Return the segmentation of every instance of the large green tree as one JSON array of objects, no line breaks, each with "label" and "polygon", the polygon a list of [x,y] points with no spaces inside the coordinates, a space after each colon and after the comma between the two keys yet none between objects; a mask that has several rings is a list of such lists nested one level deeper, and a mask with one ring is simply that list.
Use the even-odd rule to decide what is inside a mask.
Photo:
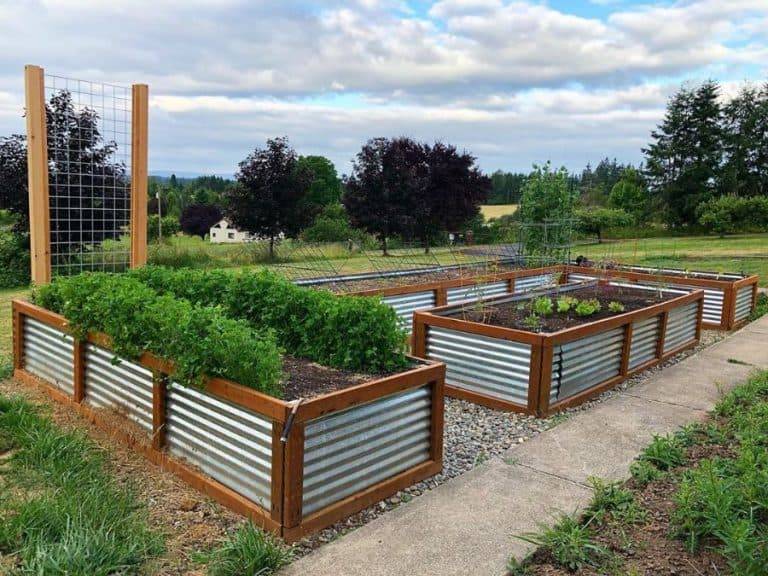
[{"label": "large green tree", "polygon": [[720,186],[720,192],[739,196],[755,196],[768,194],[768,83],[761,89],[748,85],[743,87],[737,96],[725,105],[723,111],[724,137],[724,153],[725,157]]},{"label": "large green tree", "polygon": [[631,215],[637,224],[644,224],[650,217],[650,198],[646,183],[641,173],[637,170],[633,168],[626,168],[623,172],[621,178],[612,188],[609,197],[609,205],[613,208],[622,210]]},{"label": "large green tree", "polygon": [[311,155],[309,156],[300,156],[298,163],[299,167],[312,173],[312,181],[305,200],[310,204],[316,207],[318,211],[326,206],[339,203],[343,190],[341,181],[334,165],[329,159],[322,156]]}]

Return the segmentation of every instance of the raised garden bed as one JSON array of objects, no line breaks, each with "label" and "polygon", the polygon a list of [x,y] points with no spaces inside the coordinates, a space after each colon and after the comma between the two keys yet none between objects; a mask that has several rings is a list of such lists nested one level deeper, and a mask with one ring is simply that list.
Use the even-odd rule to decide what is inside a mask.
[{"label": "raised garden bed", "polygon": [[617,265],[605,268],[588,266],[566,266],[565,273],[567,280],[586,280],[598,278],[620,278],[628,282],[682,289],[702,289],[704,294],[703,328],[708,329],[733,330],[747,322],[756,302],[759,276],[755,275],[724,274],[698,271],[694,272],[672,269],[657,269],[635,266]]},{"label": "raised garden bed", "polygon": [[[256,520],[260,525],[292,541],[335,522],[442,470],[444,387],[444,365],[411,357],[407,367],[379,376],[329,368],[291,357],[282,365],[287,379],[283,400],[223,378],[206,378],[197,386],[182,385],[174,379],[176,368],[172,362],[146,352],[133,359],[116,355],[110,336],[92,331],[80,339],[65,317],[25,301],[13,301],[15,377],[42,385],[57,399],[70,404],[109,432],[123,437],[152,461],[180,476],[183,480],[227,506]],[[300,395],[304,401],[290,401]]]},{"label": "raised garden bed", "polygon": [[[697,344],[700,337],[704,293],[700,290],[683,293],[658,288],[624,287],[594,281],[586,286],[563,286],[520,296],[500,296],[478,302],[439,307],[414,314],[413,350],[416,356],[447,363],[446,394],[495,408],[546,416],[561,409],[581,403],[630,376]],[[557,313],[557,299],[566,296],[585,301],[596,299],[601,302],[601,309],[591,317],[580,317],[573,311]],[[540,297],[552,301],[553,312],[539,315],[535,323],[530,320],[533,302]],[[615,301],[625,308],[623,312],[608,312],[606,303]]]}]

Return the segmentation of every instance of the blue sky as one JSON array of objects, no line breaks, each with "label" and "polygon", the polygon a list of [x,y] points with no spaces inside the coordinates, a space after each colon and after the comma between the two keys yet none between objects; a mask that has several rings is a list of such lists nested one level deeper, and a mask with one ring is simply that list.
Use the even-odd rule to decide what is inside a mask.
[{"label": "blue sky", "polygon": [[253,2],[249,0],[0,0],[0,135],[23,131],[22,65],[33,62],[56,74],[126,84],[145,81],[151,90],[150,170],[232,175],[239,160],[268,137],[287,135],[299,153],[327,155],[344,173],[363,142],[371,137],[406,135],[425,140],[444,139],[473,152],[484,169],[525,170],[545,160],[577,170],[606,156],[638,163],[650,132],[662,117],[667,97],[683,83],[715,78],[723,82],[722,96],[725,100],[745,82],[763,83],[768,77],[768,0],[692,0],[663,2],[620,0],[442,0],[438,2],[387,0]]}]

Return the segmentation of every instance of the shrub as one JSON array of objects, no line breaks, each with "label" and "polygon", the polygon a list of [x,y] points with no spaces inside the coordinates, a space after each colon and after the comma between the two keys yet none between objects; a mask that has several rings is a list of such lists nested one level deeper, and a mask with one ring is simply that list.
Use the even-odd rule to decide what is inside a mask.
[{"label": "shrub", "polygon": [[768,313],[768,295],[764,293],[759,293],[756,301],[755,306],[749,317],[750,322],[755,320],[763,316]]},{"label": "shrub", "polygon": [[533,300],[532,305],[532,309],[533,313],[539,315],[544,316],[552,314],[553,310],[553,303],[550,297],[540,297]]},{"label": "shrub", "polygon": [[602,235],[604,230],[610,228],[618,228],[631,226],[634,222],[633,217],[623,210],[610,208],[590,208],[577,210],[574,214],[577,220],[578,228],[583,232],[589,234],[594,234],[598,237],[598,242],[602,242]]},{"label": "shrub", "polygon": [[751,231],[762,231],[768,229],[768,198],[760,196],[747,198],[728,195],[714,198],[699,205],[696,210],[699,219],[699,223],[708,229],[721,235],[731,233]]},{"label": "shrub", "polygon": [[621,303],[616,301],[612,301],[608,303],[608,310],[614,313],[621,313],[625,311],[625,306]]},{"label": "shrub", "polygon": [[11,288],[28,285],[30,282],[30,252],[24,237],[8,232],[4,232],[0,230],[0,270],[2,270],[2,274],[0,274],[0,289],[5,288]]},{"label": "shrub", "polygon": [[274,330],[280,343],[290,354],[309,359],[324,365],[353,370],[377,372],[397,370],[408,364],[404,354],[406,339],[394,311],[374,298],[350,296],[337,296],[326,291],[302,288],[266,270],[255,273],[231,274],[219,271],[189,270],[174,270],[156,267],[144,267],[129,274],[162,293],[168,293],[201,305],[221,305],[229,316],[246,320],[256,327],[267,327]]},{"label": "shrub", "polygon": [[600,311],[601,307],[600,302],[596,299],[590,299],[588,300],[582,300],[578,302],[574,309],[577,316],[584,317],[592,315]]},{"label": "shrub", "polygon": [[180,230],[180,224],[178,219],[173,215],[163,216],[162,219],[156,214],[152,214],[148,216],[147,237],[149,241],[157,240],[159,236],[160,220],[162,221],[162,234],[164,238],[176,235]]},{"label": "shrub", "polygon": [[209,559],[208,572],[209,576],[229,576],[256,575],[267,576],[273,574],[280,568],[288,563],[292,556],[290,549],[285,547],[279,540],[256,527],[251,521],[241,527],[219,548],[213,551]]},{"label": "shrub", "polygon": [[192,304],[169,295],[159,295],[153,289],[134,278],[114,274],[89,273],[77,276],[56,278],[50,285],[37,288],[32,297],[36,303],[66,317],[77,336],[83,337],[90,331],[102,332],[110,336],[116,355],[137,358],[145,349],[175,364],[173,377],[182,384],[200,385],[206,376],[227,378],[277,397],[281,395],[281,360],[274,334],[269,330],[257,331],[244,322],[226,317],[221,309]]},{"label": "shrub", "polygon": [[341,204],[332,204],[323,208],[322,212],[316,217],[312,225],[302,232],[302,238],[309,242],[346,242],[350,239],[356,239],[361,236],[361,232],[353,228],[349,222],[349,218],[344,208]]}]

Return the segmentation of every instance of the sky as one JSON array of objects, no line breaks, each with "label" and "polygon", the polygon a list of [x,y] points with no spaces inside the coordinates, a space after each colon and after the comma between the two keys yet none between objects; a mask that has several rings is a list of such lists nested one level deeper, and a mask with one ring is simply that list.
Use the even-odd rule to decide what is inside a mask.
[{"label": "sky", "polygon": [[713,78],[722,82],[724,99],[748,82],[761,83],[768,79],[768,0],[694,0],[665,2],[622,0],[438,0],[357,0],[337,2],[226,0],[0,0],[0,136],[23,132],[23,65],[36,63],[52,74],[116,84],[148,83],[150,87],[150,172],[233,175],[238,162],[269,137],[286,136],[300,154],[320,154],[332,159],[340,173],[349,173],[352,159],[366,140],[380,136],[408,136],[427,141],[444,140],[473,153],[484,170],[528,171],[533,163],[548,161],[575,171],[606,156],[625,162],[640,162],[651,131],[662,119],[667,98],[681,85]]}]

